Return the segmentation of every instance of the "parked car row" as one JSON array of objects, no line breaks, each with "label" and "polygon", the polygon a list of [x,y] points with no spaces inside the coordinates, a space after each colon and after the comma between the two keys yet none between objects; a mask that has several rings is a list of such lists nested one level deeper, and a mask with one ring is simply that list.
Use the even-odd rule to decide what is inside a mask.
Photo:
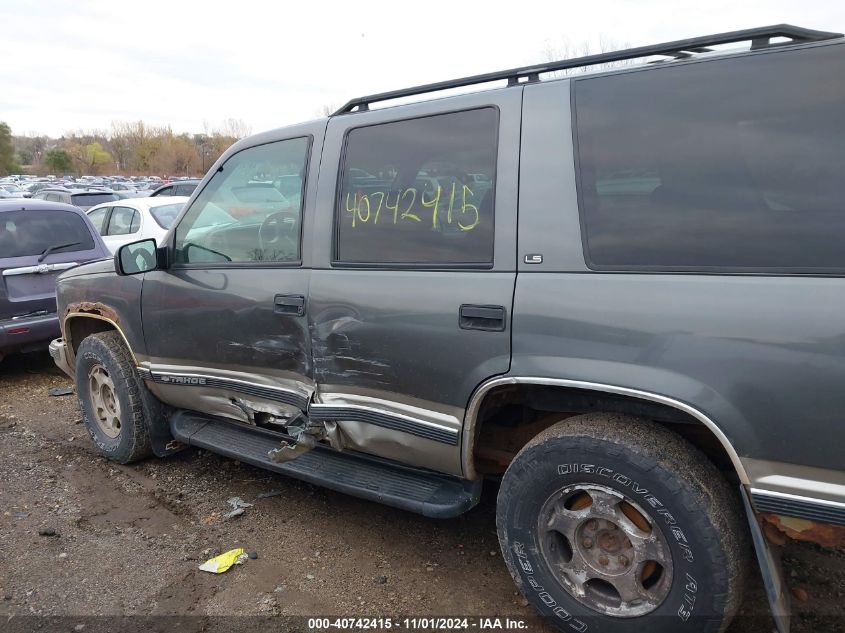
[{"label": "parked car row", "polygon": [[169,181],[155,176],[130,178],[121,176],[105,177],[84,176],[77,178],[66,176],[59,178],[52,176],[38,178],[31,176],[19,176],[15,175],[0,179],[0,199],[15,198],[27,198],[35,196],[43,190],[58,188],[67,190],[88,189],[95,189],[113,193],[120,199],[161,195],[190,195],[199,183],[199,179],[180,177]]}]

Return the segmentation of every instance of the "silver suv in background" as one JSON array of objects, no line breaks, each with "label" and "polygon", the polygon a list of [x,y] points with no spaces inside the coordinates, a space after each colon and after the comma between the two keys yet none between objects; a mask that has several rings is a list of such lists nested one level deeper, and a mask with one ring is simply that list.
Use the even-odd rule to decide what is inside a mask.
[{"label": "silver suv in background", "polygon": [[43,188],[31,197],[36,199],[73,205],[85,211],[94,206],[106,202],[112,202],[121,199],[118,195],[110,191],[106,191],[92,188],[79,190],[62,188]]},{"label": "silver suv in background", "polygon": [[[845,541],[845,388],[845,38],[782,24],[510,70],[354,99],[330,117],[260,134],[236,143],[215,164],[165,237],[121,246],[114,259],[63,273],[57,286],[64,336],[51,345],[59,366],[74,377],[86,425],[100,452],[121,463],[195,446],[324,486],[434,517],[454,517],[477,503],[483,482],[498,482],[497,529],[505,561],[522,593],[549,622],[563,631],[716,632],[728,625],[740,601],[752,553],[757,553],[780,631],[789,627],[780,570],[760,527],[831,546]],[[372,104],[494,81],[508,81],[502,88],[383,108]],[[541,74],[583,68],[587,70],[542,82]],[[609,69],[607,63],[637,59],[645,63]],[[750,41],[742,51],[713,49]]]}]

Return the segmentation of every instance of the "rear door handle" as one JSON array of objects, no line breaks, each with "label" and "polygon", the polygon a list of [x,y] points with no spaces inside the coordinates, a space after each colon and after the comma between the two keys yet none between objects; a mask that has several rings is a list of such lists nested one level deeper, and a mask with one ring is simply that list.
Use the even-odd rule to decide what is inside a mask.
[{"label": "rear door handle", "polygon": [[505,309],[503,306],[487,305],[477,305],[465,304],[460,306],[459,317],[459,325],[461,329],[491,331],[505,331]]},{"label": "rear door handle", "polygon": [[297,316],[303,316],[305,312],[305,297],[302,295],[285,295],[279,294],[274,297],[274,313],[279,314]]}]

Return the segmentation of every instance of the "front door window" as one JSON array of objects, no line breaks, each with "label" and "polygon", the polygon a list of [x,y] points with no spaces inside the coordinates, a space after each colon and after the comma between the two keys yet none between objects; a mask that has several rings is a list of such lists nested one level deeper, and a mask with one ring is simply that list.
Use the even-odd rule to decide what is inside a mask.
[{"label": "front door window", "polygon": [[205,263],[296,262],[300,260],[300,235],[303,201],[304,178],[310,139],[303,137],[266,144],[246,149],[231,156],[212,178],[196,199],[176,229],[175,244],[175,262],[185,264]]}]

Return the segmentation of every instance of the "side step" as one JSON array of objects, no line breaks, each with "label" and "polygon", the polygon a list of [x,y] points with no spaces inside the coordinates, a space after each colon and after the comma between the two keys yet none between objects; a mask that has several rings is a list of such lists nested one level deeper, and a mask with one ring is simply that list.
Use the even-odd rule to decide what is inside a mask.
[{"label": "side step", "polygon": [[447,518],[456,516],[468,510],[478,503],[482,482],[466,481],[391,464],[358,454],[344,453],[320,446],[290,461],[278,463],[268,458],[268,451],[278,448],[285,435],[268,430],[180,410],[170,418],[171,431],[175,439],[186,444],[203,448],[225,456],[327,488],[434,518]]}]

